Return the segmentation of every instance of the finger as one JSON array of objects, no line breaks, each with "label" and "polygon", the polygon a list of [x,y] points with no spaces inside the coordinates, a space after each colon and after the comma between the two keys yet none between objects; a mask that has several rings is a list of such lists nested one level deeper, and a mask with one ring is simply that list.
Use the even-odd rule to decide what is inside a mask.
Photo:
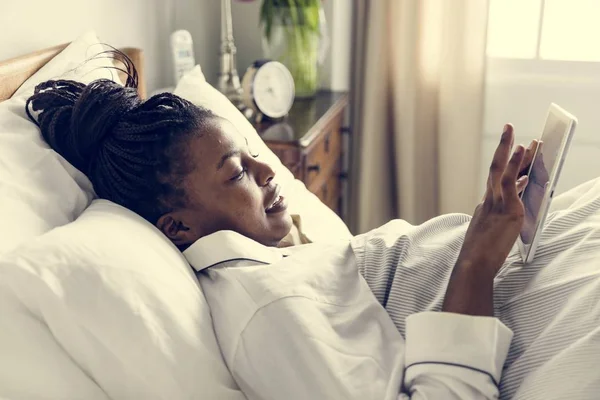
[{"label": "finger", "polygon": [[485,199],[490,199],[494,196],[493,195],[491,187],[491,179],[489,175],[486,183],[486,187],[482,201],[483,202],[487,200]]},{"label": "finger", "polygon": [[534,162],[534,166],[536,178],[536,182],[547,182],[549,179],[549,172],[545,165],[544,161],[544,157],[542,151],[543,142],[540,142],[538,149],[538,154],[535,158]]},{"label": "finger", "polygon": [[509,158],[514,139],[513,128],[510,124],[506,124],[499,144],[495,152],[490,168],[489,175],[490,189],[495,201],[501,201],[502,197],[502,193],[501,180]]},{"label": "finger", "polygon": [[529,176],[525,175],[520,177],[519,178],[516,183],[516,189],[519,196],[525,189],[526,188],[529,181],[528,177]]},{"label": "finger", "polygon": [[528,148],[526,149],[525,153],[520,169],[520,175],[528,174],[528,170],[535,154],[536,150],[537,150],[538,142],[537,140],[533,140],[530,144]]},{"label": "finger", "polygon": [[502,196],[505,203],[518,198],[515,181],[517,180],[520,167],[524,156],[525,150],[523,146],[519,145],[516,148],[501,178]]}]

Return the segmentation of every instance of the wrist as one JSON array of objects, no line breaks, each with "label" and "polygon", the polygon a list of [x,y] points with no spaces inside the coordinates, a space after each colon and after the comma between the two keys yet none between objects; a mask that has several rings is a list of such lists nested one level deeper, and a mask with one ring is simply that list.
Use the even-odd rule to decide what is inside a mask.
[{"label": "wrist", "polygon": [[502,266],[504,261],[497,257],[494,257],[489,254],[472,254],[460,253],[455,265],[455,269],[458,268],[470,274],[476,275],[482,278],[493,279]]},{"label": "wrist", "polygon": [[493,281],[497,271],[497,269],[493,267],[493,263],[491,261],[484,258],[477,259],[471,258],[462,259],[460,256],[455,265],[453,273],[458,273],[465,274],[471,277],[472,279],[480,281]]},{"label": "wrist", "polygon": [[443,311],[469,315],[488,316],[493,316],[493,283],[496,272],[475,263],[471,260],[458,260],[452,273],[444,301],[443,307]]}]

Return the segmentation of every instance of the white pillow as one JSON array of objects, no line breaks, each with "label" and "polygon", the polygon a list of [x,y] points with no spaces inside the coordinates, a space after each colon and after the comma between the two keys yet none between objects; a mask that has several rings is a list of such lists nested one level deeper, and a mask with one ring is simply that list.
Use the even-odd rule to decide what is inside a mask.
[{"label": "white pillow", "polygon": [[[95,200],[76,221],[53,230],[16,249],[0,261],[0,303],[4,294],[10,294],[12,309],[18,318],[11,319],[12,329],[0,333],[0,396],[34,399],[39,398],[104,398],[101,394],[113,399],[244,399],[223,362],[213,329],[210,312],[196,279],[184,257],[157,229],[137,215],[107,200]],[[6,353],[12,362],[4,362]]]},{"label": "white pillow", "polygon": [[0,360],[0,399],[14,400],[21,399],[75,399],[108,400],[107,396],[88,374],[75,363],[55,339],[46,324],[26,309],[12,289],[8,290],[5,284],[0,281]]},{"label": "white pillow", "polygon": [[211,110],[216,114],[230,121],[241,133],[247,137],[253,151],[258,150],[260,158],[272,165],[276,172],[277,178],[284,188],[284,193],[288,200],[290,212],[301,216],[303,232],[314,242],[343,238],[347,238],[351,236],[347,227],[339,217],[313,194],[309,191],[301,181],[294,179],[293,174],[283,165],[279,159],[266,145],[252,125],[244,116],[225,96],[206,81],[200,66],[196,66],[180,80],[173,93],[195,104]]},{"label": "white pillow", "polygon": [[94,195],[91,184],[85,176],[48,147],[42,138],[38,128],[27,117],[25,111],[26,100],[33,92],[35,86],[45,80],[63,78],[86,82],[101,78],[113,79],[118,82],[118,75],[103,67],[113,65],[110,59],[98,59],[86,62],[86,60],[104,49],[93,32],[88,32],[76,40],[26,81],[11,99],[0,103],[0,205],[0,219],[2,227],[0,231],[0,255],[25,240],[48,231],[54,227],[73,221],[89,204]]}]

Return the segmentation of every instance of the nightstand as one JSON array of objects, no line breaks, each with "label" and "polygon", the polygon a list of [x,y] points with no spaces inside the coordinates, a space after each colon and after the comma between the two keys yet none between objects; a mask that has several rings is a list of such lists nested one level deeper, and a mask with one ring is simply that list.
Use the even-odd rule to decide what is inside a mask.
[{"label": "nightstand", "polygon": [[344,148],[343,133],[347,131],[344,127],[344,117],[348,102],[348,95],[344,92],[337,92],[321,91],[312,99],[297,99],[294,104],[289,114],[283,121],[260,123],[254,125],[261,137],[267,145],[280,159],[284,165],[290,169],[296,178],[304,182],[307,188],[313,193],[325,204],[341,216],[344,197],[342,189],[342,180],[345,175],[343,168]]}]

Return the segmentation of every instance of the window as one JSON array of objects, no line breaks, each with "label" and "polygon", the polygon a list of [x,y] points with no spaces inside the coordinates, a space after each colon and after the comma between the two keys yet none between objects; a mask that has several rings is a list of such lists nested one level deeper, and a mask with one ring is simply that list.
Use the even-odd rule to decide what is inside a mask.
[{"label": "window", "polygon": [[492,58],[531,59],[600,62],[600,0],[490,0],[487,46],[487,55]]}]

